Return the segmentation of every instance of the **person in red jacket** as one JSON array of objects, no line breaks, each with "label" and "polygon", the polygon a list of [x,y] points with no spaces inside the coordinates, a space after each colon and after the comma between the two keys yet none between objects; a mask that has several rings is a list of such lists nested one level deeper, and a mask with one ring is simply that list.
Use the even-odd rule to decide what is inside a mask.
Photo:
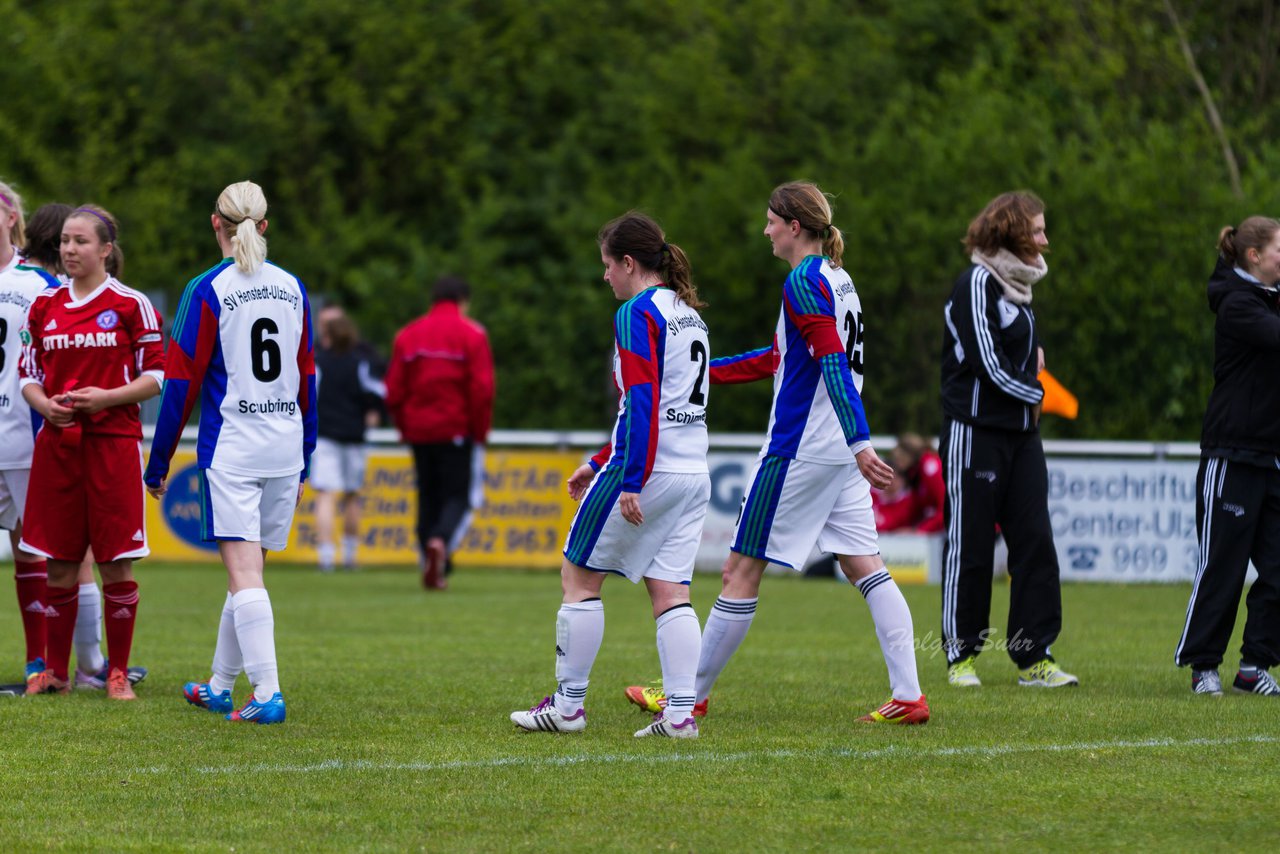
[{"label": "person in red jacket", "polygon": [[945,488],[940,457],[926,440],[914,433],[905,433],[899,436],[897,445],[892,453],[892,463],[896,472],[895,485],[883,493],[873,490],[872,495],[878,531],[883,532],[908,529],[918,533],[935,533],[943,530],[943,509],[945,498]]},{"label": "person in red jacket", "polygon": [[445,589],[444,565],[448,557],[448,549],[469,510],[474,453],[484,446],[490,429],[495,386],[492,356],[485,328],[465,316],[471,295],[468,283],[458,277],[443,277],[434,284],[431,310],[402,329],[395,338],[386,378],[386,405],[404,443],[411,445],[418,487],[417,535],[423,555],[423,586],[429,589]]}]

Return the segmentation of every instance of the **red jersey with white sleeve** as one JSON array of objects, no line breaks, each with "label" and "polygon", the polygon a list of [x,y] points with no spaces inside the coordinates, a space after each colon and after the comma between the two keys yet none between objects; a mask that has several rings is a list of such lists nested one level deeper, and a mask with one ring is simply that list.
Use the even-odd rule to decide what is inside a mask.
[{"label": "red jersey with white sleeve", "polygon": [[[20,385],[40,384],[50,398],[76,388],[95,387],[106,389],[122,387],[143,375],[151,375],[159,385],[163,380],[163,354],[160,316],[145,295],[110,277],[85,299],[76,300],[69,284],[41,292],[32,303],[23,333],[24,348],[20,368]],[[76,419],[86,433],[142,438],[138,404],[108,407],[90,416],[79,414]]]}]

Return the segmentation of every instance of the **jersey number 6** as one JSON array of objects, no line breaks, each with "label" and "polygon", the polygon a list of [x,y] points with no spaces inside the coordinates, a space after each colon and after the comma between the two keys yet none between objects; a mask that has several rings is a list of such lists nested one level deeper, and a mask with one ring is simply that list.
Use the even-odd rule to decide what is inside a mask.
[{"label": "jersey number 6", "polygon": [[268,383],[274,381],[280,376],[282,366],[280,349],[277,343],[267,336],[277,334],[279,329],[276,323],[269,318],[258,318],[251,328],[251,358],[253,375],[259,382]]}]

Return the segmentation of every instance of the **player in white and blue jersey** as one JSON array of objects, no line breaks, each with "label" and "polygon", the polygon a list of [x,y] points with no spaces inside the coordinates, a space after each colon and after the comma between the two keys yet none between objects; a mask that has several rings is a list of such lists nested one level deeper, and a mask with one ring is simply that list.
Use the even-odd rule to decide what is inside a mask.
[{"label": "player in white and blue jersey", "polygon": [[652,600],[663,683],[670,702],[651,724],[634,735],[696,738],[699,730],[693,716],[695,671],[700,649],[700,628],[689,598],[689,586],[710,494],[706,421],[709,362],[707,328],[697,311],[701,306],[683,250],[666,242],[657,222],[634,211],[606,224],[599,237],[605,279],[623,304],[615,316],[614,375],[621,401],[610,443],[568,479],[569,494],[581,502],[567,538],[561,574],[564,593],[556,624],[556,692],[529,710],[511,713],[511,722],[528,731],[575,732],[587,726],[584,704],[591,669],[603,637],[604,613],[600,596],[605,575],[618,574],[636,583],[643,579]]},{"label": "player in white and blue jersey", "polygon": [[[296,277],[266,260],[267,203],[260,187],[248,181],[228,186],[219,197],[211,223],[225,259],[187,284],[173,327],[159,417],[144,481],[154,498],[165,494],[170,460],[198,395],[202,403],[196,456],[200,472],[203,539],[216,542],[230,578],[209,681],[186,683],[183,691],[188,702],[235,720],[276,724],[286,717],[278,680],[271,604],[263,581],[264,552],[284,549],[317,435],[316,395],[311,316],[306,289]],[[233,712],[231,689],[243,669],[254,690],[244,707]]]},{"label": "player in white and blue jersey", "polygon": [[[893,470],[875,454],[860,396],[863,377],[863,313],[851,277],[841,268],[843,241],[826,196],[812,183],[794,182],[775,188],[769,202],[765,231],[776,255],[790,264],[773,346],[712,362],[712,383],[735,383],[773,377],[774,393],[766,441],[751,478],[735,531],[732,549],[723,569],[724,585],[705,626],[697,681],[695,714],[706,714],[706,700],[719,674],[744,638],[755,614],[763,571],[770,561],[800,571],[815,542],[822,551],[836,554],[843,572],[865,597],[870,608],[889,674],[893,698],[859,720],[868,722],[925,723],[930,715],[916,675],[913,627],[909,608],[880,558],[869,487],[888,487]],[[631,701],[651,711],[670,701],[651,688],[632,686],[625,692]]]}]

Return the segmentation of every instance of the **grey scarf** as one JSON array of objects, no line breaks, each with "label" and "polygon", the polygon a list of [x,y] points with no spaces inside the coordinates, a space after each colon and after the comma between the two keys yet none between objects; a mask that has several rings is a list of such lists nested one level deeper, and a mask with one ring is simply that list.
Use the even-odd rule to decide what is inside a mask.
[{"label": "grey scarf", "polygon": [[1033,262],[1028,264],[1006,249],[1002,248],[992,257],[975,250],[971,256],[971,261],[984,267],[992,274],[1001,285],[1006,299],[1018,305],[1029,305],[1032,300],[1032,286],[1048,273],[1047,264],[1042,255],[1037,255]]}]

